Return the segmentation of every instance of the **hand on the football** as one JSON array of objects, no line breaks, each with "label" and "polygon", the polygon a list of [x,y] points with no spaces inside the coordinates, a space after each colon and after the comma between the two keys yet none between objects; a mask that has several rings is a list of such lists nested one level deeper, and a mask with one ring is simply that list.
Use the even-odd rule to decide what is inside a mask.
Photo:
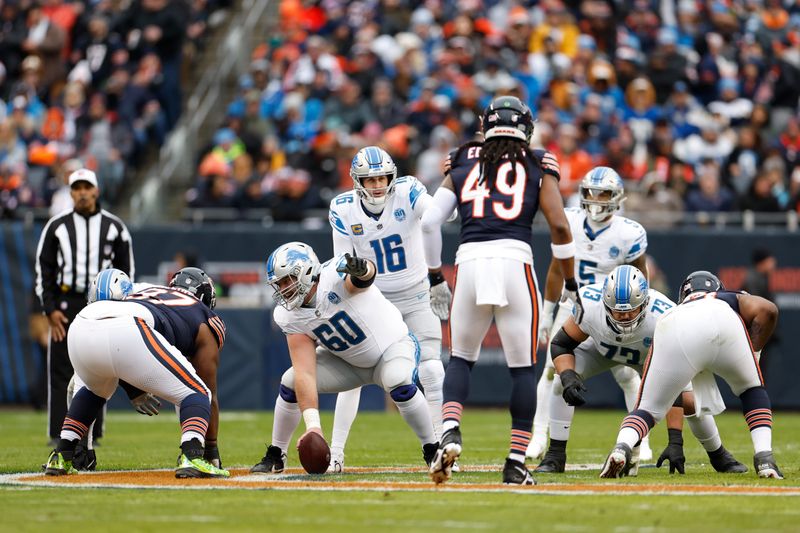
[{"label": "hand on the football", "polygon": [[568,405],[575,407],[584,405],[586,401],[582,393],[587,391],[579,375],[572,368],[559,373],[563,388],[562,396]]},{"label": "hand on the football", "polygon": [[324,435],[321,429],[322,428],[310,428],[312,429],[308,429],[298,440],[297,443],[298,449],[299,447],[301,442],[307,436],[311,433],[316,433],[323,437],[324,440]]},{"label": "hand on the football", "polygon": [[368,262],[365,258],[360,258],[356,255],[351,255],[347,252],[344,256],[345,260],[345,264],[340,264],[337,268],[337,272],[345,273],[358,278],[361,278],[367,274],[368,270]]}]

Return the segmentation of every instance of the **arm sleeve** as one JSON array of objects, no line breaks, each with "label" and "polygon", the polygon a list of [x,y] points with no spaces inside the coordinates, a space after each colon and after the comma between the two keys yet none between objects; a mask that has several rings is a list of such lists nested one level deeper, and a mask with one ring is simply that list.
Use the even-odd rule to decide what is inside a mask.
[{"label": "arm sleeve", "polygon": [[124,224],[121,224],[120,233],[114,244],[114,257],[112,263],[114,267],[119,269],[126,273],[132,281],[135,279],[135,269],[131,236]]},{"label": "arm sleeve", "polygon": [[457,205],[457,199],[455,193],[449,189],[440,187],[433,197],[422,218],[422,226],[425,255],[428,267],[433,269],[441,267],[441,251],[442,247],[441,226],[448,218]]},{"label": "arm sleeve", "polygon": [[629,264],[637,259],[645,253],[648,245],[647,236],[645,229],[642,226],[635,222],[630,222],[635,225],[635,226],[628,250],[626,250],[625,262]]},{"label": "arm sleeve", "polygon": [[38,244],[36,258],[36,283],[35,288],[36,294],[45,313],[48,314],[55,310],[56,306],[57,284],[56,278],[58,269],[57,257],[58,253],[58,242],[55,236],[55,227],[52,218],[44,228]]},{"label": "arm sleeve", "polygon": [[338,256],[347,253],[353,252],[354,248],[350,239],[346,236],[335,230],[332,232],[333,244],[333,255]]}]

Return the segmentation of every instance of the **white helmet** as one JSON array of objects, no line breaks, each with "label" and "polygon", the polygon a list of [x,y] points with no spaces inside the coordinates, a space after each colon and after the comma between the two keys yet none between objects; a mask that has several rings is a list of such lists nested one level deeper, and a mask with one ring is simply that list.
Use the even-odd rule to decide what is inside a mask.
[{"label": "white helmet", "polygon": [[100,271],[91,282],[87,297],[88,303],[93,303],[97,301],[112,300],[122,300],[133,291],[133,285],[128,275],[118,269],[112,268]]},{"label": "white helmet", "polygon": [[[397,172],[397,168],[391,156],[381,148],[374,146],[370,146],[360,149],[351,161],[350,175],[354,183],[354,189],[363,200],[365,205],[373,211],[378,212],[382,210],[388,197],[393,193]],[[389,179],[387,187],[380,189],[366,189],[361,181],[365,178],[385,176]],[[374,196],[374,192],[381,192],[381,196]]]},{"label": "white helmet", "polygon": [[624,194],[624,188],[622,180],[616,171],[608,167],[599,166],[592,169],[581,181],[579,187],[581,207],[586,210],[588,218],[596,222],[602,222],[608,219],[620,208]]},{"label": "white helmet", "polygon": [[[306,296],[311,290],[318,277],[321,268],[318,258],[310,246],[301,242],[290,242],[280,246],[270,255],[266,262],[267,282],[275,291],[274,298],[276,302],[290,311],[301,306]],[[281,288],[280,281],[288,277],[291,279],[292,283]]]},{"label": "white helmet", "polygon": [[[604,282],[602,294],[604,306],[609,324],[616,332],[629,334],[636,330],[645,318],[649,299],[649,287],[647,279],[639,269],[630,265],[621,265],[612,270]],[[626,320],[617,320],[611,311],[622,312],[627,312],[639,310],[635,316]]]}]

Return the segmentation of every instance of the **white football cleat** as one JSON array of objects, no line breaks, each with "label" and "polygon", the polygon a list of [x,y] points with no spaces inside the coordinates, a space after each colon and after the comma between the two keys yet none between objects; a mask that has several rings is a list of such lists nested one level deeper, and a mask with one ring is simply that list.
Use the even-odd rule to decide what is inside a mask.
[{"label": "white football cleat", "polygon": [[624,443],[618,443],[607,458],[600,474],[600,478],[619,478],[626,474],[626,468],[630,462],[631,452],[632,454],[630,447]]},{"label": "white football cleat", "polygon": [[534,434],[534,435],[529,444],[526,453],[526,457],[530,458],[535,460],[543,458],[545,452],[547,448],[547,436],[538,436]]},{"label": "white football cleat", "polygon": [[334,455],[332,453],[331,461],[327,470],[327,473],[334,473],[338,474],[343,472],[344,464],[344,454],[338,455],[340,454]]},{"label": "white football cleat", "polygon": [[649,433],[641,442],[640,447],[639,445],[640,450],[639,455],[639,460],[644,462],[648,462],[652,461],[653,457],[653,453],[649,443]]}]

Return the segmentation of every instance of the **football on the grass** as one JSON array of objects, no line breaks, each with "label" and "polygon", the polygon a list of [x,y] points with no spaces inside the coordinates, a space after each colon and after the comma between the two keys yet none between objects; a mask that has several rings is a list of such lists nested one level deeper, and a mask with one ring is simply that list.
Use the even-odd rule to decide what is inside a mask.
[{"label": "football on the grass", "polygon": [[323,436],[314,432],[310,432],[302,438],[298,445],[298,450],[299,460],[306,472],[313,474],[320,474],[325,473],[330,463],[331,457],[330,449]]}]

